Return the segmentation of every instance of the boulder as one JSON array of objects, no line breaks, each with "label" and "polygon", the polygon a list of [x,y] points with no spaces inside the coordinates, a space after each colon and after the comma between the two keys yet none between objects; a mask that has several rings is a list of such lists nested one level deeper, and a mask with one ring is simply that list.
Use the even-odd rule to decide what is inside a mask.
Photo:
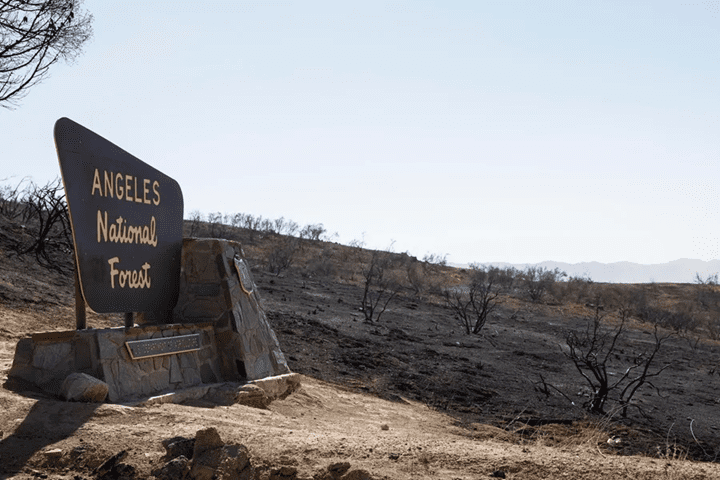
[{"label": "boulder", "polygon": [[187,459],[192,458],[194,450],[195,440],[194,438],[174,437],[162,441],[162,444],[166,451],[166,459],[172,459],[183,456]]},{"label": "boulder", "polygon": [[215,404],[229,406],[235,404],[239,404],[256,408],[265,409],[271,403],[271,399],[267,394],[264,389],[252,384],[247,384],[239,387],[231,382],[217,387],[210,388],[207,394],[202,398],[205,400]]},{"label": "boulder", "polygon": [[251,407],[265,409],[271,402],[271,400],[264,390],[256,385],[248,384],[239,388],[236,395],[235,402],[239,404]]},{"label": "boulder", "polygon": [[104,402],[108,394],[109,388],[105,382],[84,373],[72,373],[66,377],[61,388],[61,393],[64,398],[69,401],[78,401],[99,403]]},{"label": "boulder", "polygon": [[248,449],[242,445],[227,445],[222,448],[222,459],[216,471],[216,478],[219,480],[254,480],[257,478],[253,467],[251,466]]},{"label": "boulder", "polygon": [[332,463],[325,469],[316,473],[313,477],[314,480],[373,480],[373,478],[367,471],[360,469],[350,470],[351,465],[348,462]]},{"label": "boulder", "polygon": [[192,461],[190,465],[190,477],[194,480],[253,480],[257,477],[251,464],[248,450],[244,445],[224,444],[215,428],[210,427],[196,432],[195,443]]},{"label": "boulder", "polygon": [[327,469],[328,473],[332,476],[333,479],[338,479],[341,477],[350,469],[351,465],[349,462],[340,462],[338,463],[334,463],[328,466]]},{"label": "boulder", "polygon": [[167,462],[159,471],[152,472],[158,480],[182,480],[186,478],[190,471],[189,464],[189,460],[184,456],[180,456]]},{"label": "boulder", "polygon": [[216,449],[223,446],[224,444],[217,431],[214,427],[204,428],[196,432],[193,455],[194,459],[208,450]]},{"label": "boulder", "polygon": [[270,473],[269,480],[297,480],[298,469],[294,467],[288,466],[281,466],[280,468],[272,469]]}]

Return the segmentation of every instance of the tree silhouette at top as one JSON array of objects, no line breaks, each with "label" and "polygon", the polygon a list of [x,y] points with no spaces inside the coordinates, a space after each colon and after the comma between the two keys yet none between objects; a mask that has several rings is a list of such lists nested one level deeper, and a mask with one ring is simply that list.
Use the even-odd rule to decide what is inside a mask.
[{"label": "tree silhouette at top", "polygon": [[28,93],[28,89],[42,81],[48,74],[50,66],[62,59],[70,64],[82,51],[82,47],[92,36],[92,15],[80,9],[81,0],[0,0],[0,107],[11,108]]}]

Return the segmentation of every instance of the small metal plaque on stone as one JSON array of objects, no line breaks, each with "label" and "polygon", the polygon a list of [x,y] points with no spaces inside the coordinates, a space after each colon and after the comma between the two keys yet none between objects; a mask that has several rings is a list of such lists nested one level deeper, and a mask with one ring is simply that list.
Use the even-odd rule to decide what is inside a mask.
[{"label": "small metal plaque on stone", "polygon": [[159,338],[131,341],[124,342],[132,359],[142,359],[151,357],[195,351],[200,349],[200,334],[191,334],[171,337]]},{"label": "small metal plaque on stone", "polygon": [[243,291],[248,295],[252,295],[254,288],[254,284],[248,268],[244,261],[240,257],[236,255],[234,258],[234,262],[238,276],[240,281],[240,285]]}]

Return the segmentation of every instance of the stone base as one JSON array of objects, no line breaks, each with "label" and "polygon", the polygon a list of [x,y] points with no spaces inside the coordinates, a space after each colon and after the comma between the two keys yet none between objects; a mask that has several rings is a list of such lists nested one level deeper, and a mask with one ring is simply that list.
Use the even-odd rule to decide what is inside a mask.
[{"label": "stone base", "polygon": [[[72,373],[85,373],[108,384],[108,401],[116,402],[145,397],[205,383],[215,383],[223,380],[220,371],[214,332],[212,325],[164,325],[132,328],[116,328],[45,333],[35,334],[18,342],[14,361],[8,377],[30,382],[50,394],[59,395],[63,381]],[[124,342],[157,338],[164,338],[189,334],[200,334],[200,350],[133,360]]]},{"label": "stone base", "polygon": [[290,373],[278,341],[266,318],[257,289],[239,243],[221,239],[185,238],[183,242],[179,300],[172,313],[173,323],[195,323],[208,322],[214,325],[223,378],[229,381],[253,380]]},{"label": "stone base", "polygon": [[[184,401],[203,398],[212,389],[233,381],[235,386],[254,385],[262,389],[270,400],[283,397],[300,387],[300,375],[292,373],[239,382],[236,378],[226,379],[222,377],[214,331],[210,325],[166,325],[162,326],[145,326],[128,329],[120,328],[58,332],[35,334],[18,342],[14,363],[8,375],[10,379],[19,379],[34,385],[52,395],[60,396],[62,383],[71,373],[85,373],[108,384],[108,402],[136,405],[148,405],[162,403],[180,403]],[[142,359],[132,359],[125,345],[127,341],[169,337],[200,333],[200,349],[196,351],[164,355]]]},{"label": "stone base", "polygon": [[[173,312],[144,312],[137,315],[138,327],[130,328],[91,329],[35,334],[18,342],[9,378],[26,381],[53,395],[59,395],[64,380],[72,373],[84,373],[107,383],[109,402],[126,402],[201,385],[229,382],[242,383],[280,377],[290,372],[275,335],[267,320],[250,271],[244,259],[240,244],[228,240],[191,238],[183,240],[179,299]],[[173,348],[174,353],[162,351],[161,342],[150,342],[155,349],[132,358],[126,343],[141,340],[168,338],[183,335],[198,335],[191,342],[193,351],[180,352],[183,347]],[[267,389],[272,389],[284,383],[268,380]],[[176,345],[185,345],[185,339],[178,339]],[[156,356],[143,358],[149,352]],[[270,391],[269,397],[278,396]],[[168,320],[169,324],[157,323]]]}]

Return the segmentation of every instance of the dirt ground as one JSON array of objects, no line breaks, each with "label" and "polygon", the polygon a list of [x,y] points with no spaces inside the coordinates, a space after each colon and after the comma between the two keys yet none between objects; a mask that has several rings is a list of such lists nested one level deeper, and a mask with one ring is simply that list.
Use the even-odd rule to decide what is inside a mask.
[{"label": "dirt ground", "polygon": [[[526,479],[566,478],[581,479],[717,479],[720,471],[717,465],[679,460],[621,456],[603,452],[596,447],[598,433],[587,431],[567,438],[560,445],[548,445],[534,441],[523,442],[504,430],[485,425],[477,425],[470,431],[453,425],[451,418],[416,402],[400,403],[383,400],[368,394],[358,394],[306,376],[302,389],[262,410],[238,405],[208,409],[170,404],[140,408],[107,404],[89,405],[15,396],[3,391],[0,395],[4,436],[0,443],[0,458],[8,478],[28,479],[35,478],[65,479],[92,478],[90,472],[106,459],[123,450],[130,451],[124,462],[134,465],[140,478],[149,478],[151,471],[161,465],[164,452],[159,440],[175,436],[193,436],[198,429],[208,426],[216,427],[224,441],[242,443],[250,449],[253,463],[261,474],[283,465],[295,466],[306,479],[334,462],[349,462],[352,469],[363,469],[376,478],[401,479],[433,478],[442,479],[466,479],[489,478],[496,472],[505,472],[505,478]],[[61,448],[63,457],[56,461],[43,452]]]},{"label": "dirt ground", "polygon": [[[401,293],[378,323],[367,324],[358,308],[362,291],[357,282],[339,275],[309,275],[300,267],[275,276],[258,267],[252,269],[270,320],[292,370],[303,375],[303,388],[263,410],[239,405],[210,408],[168,404],[143,407],[69,403],[27,391],[10,390],[6,382],[17,339],[33,332],[74,328],[71,277],[39,266],[29,257],[19,257],[0,251],[0,421],[0,478],[89,479],[104,460],[127,449],[126,462],[136,467],[136,478],[151,478],[151,472],[164,464],[161,440],[176,436],[193,436],[198,429],[215,426],[224,441],[245,444],[261,478],[268,478],[271,470],[284,465],[297,467],[299,478],[310,478],[334,462],[346,462],[378,479],[464,479],[497,478],[522,479],[570,478],[577,479],[720,479],[720,431],[717,342],[703,338],[672,338],[658,357],[658,365],[671,364],[655,382],[662,396],[650,388],[639,393],[639,405],[648,417],[633,409],[627,418],[590,416],[581,406],[588,396],[580,377],[562,353],[564,333],[583,326],[593,311],[584,305],[546,305],[507,297],[485,327],[483,336],[464,336],[447,308],[437,301]],[[636,321],[622,347],[628,354],[650,342],[652,329]],[[122,316],[88,314],[89,327],[121,326]],[[684,297],[693,285],[659,285],[668,296]],[[540,375],[554,389],[544,390]],[[341,248],[331,243],[324,250]]]}]

